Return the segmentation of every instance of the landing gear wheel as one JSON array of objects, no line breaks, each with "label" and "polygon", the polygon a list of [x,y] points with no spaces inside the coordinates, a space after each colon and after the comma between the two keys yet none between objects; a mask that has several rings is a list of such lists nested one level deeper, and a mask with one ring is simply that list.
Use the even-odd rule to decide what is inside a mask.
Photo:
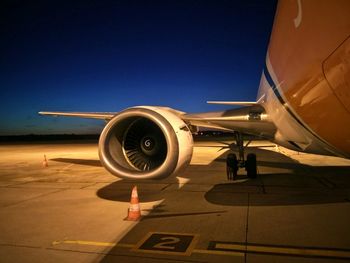
[{"label": "landing gear wheel", "polygon": [[252,153],[251,153],[247,155],[247,158],[245,164],[245,168],[247,172],[247,175],[248,177],[253,179],[257,177],[257,168],[256,155]]},{"label": "landing gear wheel", "polygon": [[236,176],[237,176],[237,172],[239,168],[238,166],[238,162],[236,154],[232,153],[230,153],[227,157],[226,161],[227,167],[227,176],[228,180],[235,180]]},{"label": "landing gear wheel", "polygon": [[233,160],[232,164],[233,176],[232,180],[235,180],[236,176],[237,178],[237,174],[239,167],[239,165],[236,154],[233,154]]}]

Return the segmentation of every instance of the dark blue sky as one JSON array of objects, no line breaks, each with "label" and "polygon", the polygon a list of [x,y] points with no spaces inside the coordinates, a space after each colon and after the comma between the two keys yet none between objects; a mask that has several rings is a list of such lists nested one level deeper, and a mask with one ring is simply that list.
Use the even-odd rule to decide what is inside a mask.
[{"label": "dark blue sky", "polygon": [[206,100],[255,100],[264,61],[275,10],[276,1],[228,1],[215,0],[211,1],[189,0],[177,1],[21,1],[9,0],[0,3],[1,55],[0,59],[1,114],[0,135],[38,133],[36,134],[59,133],[91,133],[100,131],[104,122],[71,118],[57,118],[38,116],[37,111],[119,111],[127,107],[139,105],[164,105],[188,112],[215,111],[223,106],[207,105]]}]

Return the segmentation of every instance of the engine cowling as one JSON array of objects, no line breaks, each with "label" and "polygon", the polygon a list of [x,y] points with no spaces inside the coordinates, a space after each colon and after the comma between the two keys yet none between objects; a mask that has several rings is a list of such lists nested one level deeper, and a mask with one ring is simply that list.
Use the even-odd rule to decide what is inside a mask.
[{"label": "engine cowling", "polygon": [[100,160],[103,165],[109,172],[118,177],[133,179],[146,179],[163,178],[175,174],[187,166],[190,162],[193,150],[193,140],[191,132],[185,123],[177,116],[176,112],[170,109],[161,107],[155,107],[141,106],[127,109],[119,113],[109,121],[101,133],[99,143],[99,152]]}]

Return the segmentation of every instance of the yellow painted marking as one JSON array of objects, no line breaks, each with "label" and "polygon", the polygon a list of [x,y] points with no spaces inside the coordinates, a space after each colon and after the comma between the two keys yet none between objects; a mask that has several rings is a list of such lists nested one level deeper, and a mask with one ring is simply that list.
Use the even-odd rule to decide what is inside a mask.
[{"label": "yellow painted marking", "polygon": [[[221,243],[217,243],[215,246],[216,249],[226,249],[226,251],[219,250],[193,249],[191,253],[206,254],[220,255],[239,256],[243,257],[246,252],[268,253],[275,254],[281,254],[303,256],[331,257],[346,258],[350,258],[350,251],[340,250],[315,249],[307,248],[298,248],[278,247],[254,245],[246,245]],[[130,248],[135,248],[134,244],[115,243],[105,242],[88,241],[76,240],[66,240],[62,241],[53,241],[52,244],[54,246],[62,244],[68,244],[85,245],[92,246],[111,247]],[[245,252],[240,252],[236,250],[244,251]],[[164,251],[164,255],[168,253]],[[194,244],[191,244],[192,248]]]},{"label": "yellow painted marking", "polygon": [[67,244],[88,245],[91,246],[114,247],[116,247],[131,248],[135,246],[131,244],[127,244],[104,242],[89,241],[75,240],[65,240],[63,241],[56,241],[52,242],[52,245]]},{"label": "yellow painted marking", "polygon": [[55,241],[52,243],[53,245],[64,244],[71,244],[84,245],[97,246],[112,247],[116,245],[116,243],[100,242],[90,241],[72,240],[66,240],[62,241]]},{"label": "yellow painted marking", "polygon": [[218,249],[226,249],[237,250],[241,250],[245,251],[246,250],[246,246],[244,245],[234,244],[218,243],[214,246]]},{"label": "yellow painted marking", "polygon": [[[195,234],[187,233],[179,233],[159,232],[149,232],[148,234],[135,245],[134,251],[138,252],[153,253],[164,254],[171,255],[175,255],[173,254],[179,255],[190,256],[195,246],[199,239],[199,235]],[[165,236],[163,237],[173,237],[174,235],[179,236],[189,236],[193,237],[191,242],[184,252],[168,251],[156,250],[149,248],[151,249],[140,249],[140,247],[154,234],[160,234]],[[178,239],[179,242],[182,239]],[[162,244],[165,245],[165,243]]]},{"label": "yellow painted marking", "polygon": [[248,252],[257,252],[264,253],[279,254],[283,254],[303,256],[310,256],[329,257],[333,257],[350,258],[350,251],[331,250],[323,249],[300,248],[296,248],[280,247],[276,246],[274,247],[270,246],[248,245],[245,247],[244,245],[234,244],[216,243],[215,248],[219,249],[238,250],[242,250]]},{"label": "yellow painted marking", "polygon": [[58,241],[53,241],[52,244],[53,246],[58,245],[62,242]]},{"label": "yellow painted marking", "polygon": [[124,244],[120,243],[115,245],[118,247],[128,248],[132,248],[136,245],[130,244]]},{"label": "yellow painted marking", "polygon": [[327,250],[319,249],[297,248],[272,247],[256,246],[247,245],[247,251],[252,252],[264,252],[280,254],[288,254],[306,256],[310,256],[331,257],[335,257],[350,258],[350,252],[345,251]]},{"label": "yellow painted marking", "polygon": [[228,251],[212,250],[208,250],[194,249],[192,252],[192,253],[205,254],[221,255],[238,256],[244,257],[245,252]]}]

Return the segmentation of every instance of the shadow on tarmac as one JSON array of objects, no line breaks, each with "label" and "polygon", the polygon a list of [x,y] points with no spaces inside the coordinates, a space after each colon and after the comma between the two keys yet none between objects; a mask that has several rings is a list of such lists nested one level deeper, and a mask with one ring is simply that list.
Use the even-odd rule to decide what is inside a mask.
[{"label": "shadow on tarmac", "polygon": [[[341,203],[350,202],[347,193],[338,193],[323,191],[322,190],[317,193],[313,190],[306,188],[295,192],[286,191],[285,193],[271,193],[267,194],[261,193],[250,193],[249,206],[292,206],[309,205],[322,204]],[[218,184],[205,194],[205,198],[209,203],[227,206],[247,206],[246,202],[239,198],[234,198],[238,193],[234,191],[236,184]],[[241,186],[248,185],[243,183]],[[283,177],[283,174],[279,175]]]},{"label": "shadow on tarmac", "polygon": [[[221,179],[218,174],[218,168],[224,173],[227,152],[225,152],[211,163],[207,165],[189,165],[188,172],[180,176],[194,179],[179,190],[175,188],[169,189],[169,185],[177,184],[176,178],[170,178],[162,180],[143,181],[143,187],[139,187],[139,194],[142,198],[141,202],[147,202],[165,199],[167,204],[162,203],[148,210],[149,214],[143,218],[136,228],[127,233],[120,242],[125,243],[137,236],[137,229],[152,231],[158,229],[157,225],[164,219],[168,222],[174,218],[175,222],[183,217],[200,216],[218,216],[229,211],[228,206],[249,206],[271,206],[312,205],[350,202],[348,191],[350,187],[350,167],[346,166],[338,167],[323,166],[319,167],[314,167],[302,164],[280,153],[259,149],[251,149],[246,153],[255,152],[258,157],[258,166],[261,171],[256,179],[248,179],[245,175],[239,174],[236,181],[216,184],[208,191],[203,191],[203,195],[199,194],[198,198],[211,204],[218,205],[217,210],[203,211],[188,213],[175,213],[171,208],[177,206],[173,203],[181,202],[182,194],[175,196],[169,192],[174,191],[184,191],[184,197],[187,191],[192,192],[197,182],[204,184],[207,177],[216,176],[220,181],[227,177],[223,173]],[[97,195],[101,198],[116,201],[130,202],[130,186],[137,181],[130,181],[122,180],[110,184],[98,190]],[[144,254],[122,254],[117,246],[112,248],[100,262],[106,263],[121,259],[124,256],[134,262],[143,261],[148,262],[177,260],[173,258],[160,258]],[[158,183],[157,191],[151,188]],[[207,176],[201,180],[200,175]],[[227,206],[227,211],[225,211],[223,206]],[[346,182],[342,186],[340,182]],[[192,174],[191,170],[197,172]]]},{"label": "shadow on tarmac", "polygon": [[[350,166],[311,166],[299,163],[292,159],[280,153],[254,147],[247,148],[247,154],[251,152],[255,153],[258,157],[258,169],[267,168],[282,169],[286,171],[277,171],[274,173],[260,173],[256,179],[249,179],[244,175],[238,175],[235,182],[222,183],[214,185],[204,196],[207,202],[218,205],[233,206],[245,206],[246,202],[240,202],[240,198],[236,199],[235,195],[239,194],[250,193],[255,195],[256,197],[250,199],[250,205],[255,206],[305,205],[350,202],[347,189],[350,187]],[[150,202],[164,199],[165,195],[163,191],[170,186],[179,184],[177,178],[173,176],[162,180],[142,180],[143,187],[138,188],[139,194],[142,198],[141,202]],[[121,180],[112,183],[98,190],[96,195],[101,198],[113,201],[130,202],[130,190],[132,186],[141,182],[134,180]],[[228,150],[221,155],[206,166],[198,165],[190,165],[186,174],[191,176],[191,170],[196,171],[200,169],[207,171],[215,170],[215,166],[224,166],[226,162],[226,157]],[[100,167],[101,164],[99,160],[75,159],[71,158],[56,158],[50,160],[59,162]],[[151,187],[155,185],[159,185],[156,187]],[[187,179],[191,179],[188,175]],[[175,192],[177,188],[173,188]]]},{"label": "shadow on tarmac", "polygon": [[[133,185],[135,185],[140,182],[134,182],[130,181],[130,183],[125,180],[121,180],[110,184],[102,188],[97,191],[97,196],[103,199],[112,201],[125,202],[130,202],[130,196],[131,190]],[[139,202],[151,202],[161,200],[165,197],[164,196],[161,190],[155,190],[147,189],[147,187],[138,187],[138,196],[142,197]]]}]

